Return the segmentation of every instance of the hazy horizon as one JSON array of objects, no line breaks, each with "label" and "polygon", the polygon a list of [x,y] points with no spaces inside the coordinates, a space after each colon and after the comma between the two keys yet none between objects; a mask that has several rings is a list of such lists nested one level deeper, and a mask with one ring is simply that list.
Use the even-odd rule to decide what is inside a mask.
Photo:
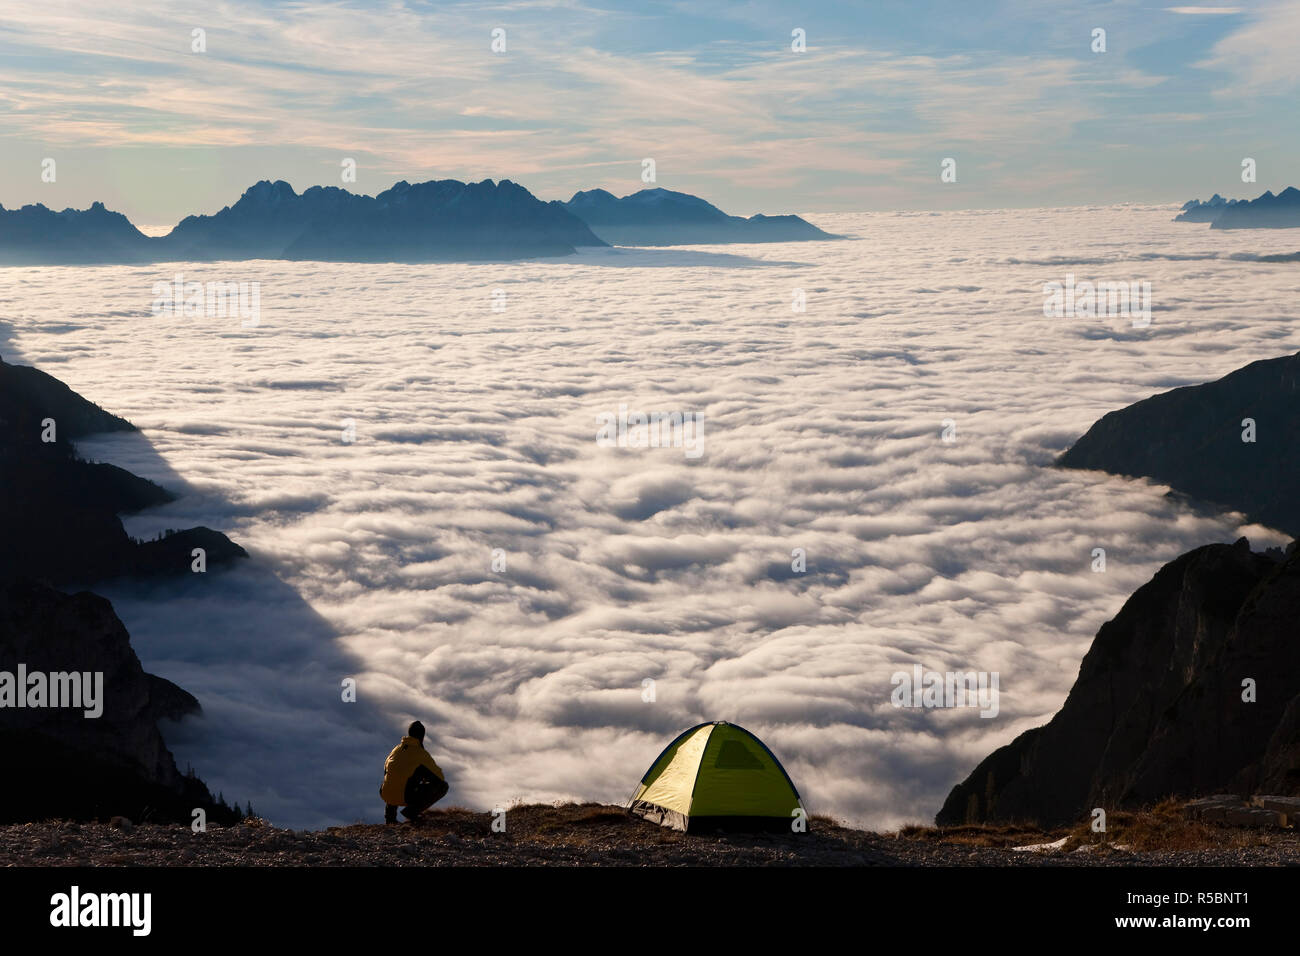
[{"label": "hazy horizon", "polygon": [[[1086,210],[1118,206],[1178,208],[1191,199],[1206,201],[1218,191],[1210,190],[1182,198],[1156,201],[1130,200],[1111,202],[1087,202],[1044,204],[976,205],[946,209],[914,208],[840,209],[830,214],[925,214],[945,212],[980,212],[1073,209]],[[374,197],[402,180],[412,183],[427,181],[400,175],[391,182],[360,190],[355,184],[341,184],[327,181],[299,184],[280,177],[267,177],[249,182],[225,201],[216,200],[207,207],[192,209],[170,222],[147,222],[136,219],[125,210],[105,203],[107,209],[125,215],[137,229],[149,236],[164,235],[186,217],[192,215],[213,215],[238,201],[245,191],[257,182],[282,180],[288,182],[298,195],[315,186],[337,186],[357,194]],[[759,213],[769,215],[791,214],[807,218],[815,225],[828,211],[770,207],[739,213],[720,204],[707,195],[698,195],[729,214],[747,216]],[[1254,199],[1266,192],[1278,193],[1291,186],[1300,187],[1300,176],[1295,181],[1276,184],[1256,183],[1247,184],[1237,193],[1219,192],[1226,199]],[[461,180],[467,182],[508,180],[524,187],[541,201],[568,201],[574,195],[543,195],[518,178],[503,176]],[[28,201],[9,205],[0,202],[0,207],[11,210],[27,205],[41,204],[55,211],[78,207],[52,205],[38,196]],[[630,195],[643,189],[666,188],[655,184],[634,184],[621,191],[609,189],[616,196]],[[607,188],[602,187],[579,187],[584,189]]]},{"label": "hazy horizon", "polygon": [[[945,210],[911,209],[841,210],[841,214],[916,214],[921,215],[940,212],[982,212],[1069,209],[1087,210],[1120,206],[1131,206],[1135,208],[1178,208],[1188,200],[1164,202],[1081,203],[1073,204],[1006,206],[973,206]],[[137,221],[120,209],[108,207],[110,211],[123,213],[137,229],[149,236],[164,235],[176,227],[181,220],[163,223],[148,223]],[[242,192],[221,205],[210,208],[192,210],[180,218],[191,215],[212,215],[235,203],[242,196]],[[815,226],[820,214],[801,210],[782,210],[778,213],[771,210],[756,210],[770,215],[789,214],[809,217]],[[345,186],[340,187],[357,194],[373,197],[394,185],[400,179],[369,191]],[[290,181],[290,185],[299,196],[308,189],[317,186],[331,186],[335,183],[312,183],[302,187]],[[1248,195],[1223,197],[1228,199],[1243,198],[1253,199],[1271,188],[1260,185]],[[540,195],[529,189],[535,197],[545,202],[554,200],[565,201],[572,198],[572,194],[563,197]],[[1207,194],[1200,196],[1192,196],[1187,199],[1208,200],[1212,194]],[[641,190],[633,188],[624,193],[614,195],[629,195]],[[527,184],[505,177],[506,179],[528,188]],[[1275,193],[1281,191],[1285,185],[1270,189]],[[64,211],[59,207],[46,206],[56,211]],[[653,185],[644,185],[644,189],[657,188]],[[722,211],[735,215],[728,208]],[[700,198],[710,201],[708,195]],[[246,189],[256,184],[250,182]],[[41,200],[33,200],[32,206]],[[417,180],[407,179],[411,184]],[[22,208],[16,206],[5,209]]]}]

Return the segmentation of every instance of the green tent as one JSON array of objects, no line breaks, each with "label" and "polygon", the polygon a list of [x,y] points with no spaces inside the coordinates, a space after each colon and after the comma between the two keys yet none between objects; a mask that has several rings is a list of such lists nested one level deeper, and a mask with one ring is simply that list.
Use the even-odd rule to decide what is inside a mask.
[{"label": "green tent", "polygon": [[737,725],[717,720],[692,727],[673,740],[646,772],[628,806],[631,812],[660,825],[689,832],[720,828],[752,830],[759,829],[790,830],[796,811],[802,809],[798,792],[779,761],[757,737]]}]

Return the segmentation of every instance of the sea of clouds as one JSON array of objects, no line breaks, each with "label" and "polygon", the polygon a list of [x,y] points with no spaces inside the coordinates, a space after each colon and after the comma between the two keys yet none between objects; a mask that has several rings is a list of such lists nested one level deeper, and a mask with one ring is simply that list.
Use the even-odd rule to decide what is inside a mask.
[{"label": "sea of clouds", "polygon": [[[1170,206],[813,217],[850,241],[647,250],[611,249],[528,263],[413,266],[268,262],[0,270],[0,354],[44,369],[143,431],[80,441],[82,455],[120,465],[184,493],[175,504],[126,520],[133,535],[202,523],[227,532],[253,555],[237,568],[146,585],[104,584],[145,666],[197,694],[206,715],[163,729],[180,763],[283,826],[379,820],[381,761],[414,716],[453,785],[447,802],[488,809],[521,800],[623,800],[672,736],[700,720],[727,719],[755,731],[783,761],[811,811],[878,828],[927,819],[981,757],[1056,712],[1098,627],[1162,564],[1194,546],[1248,534],[1257,547],[1286,541],[1233,515],[1197,514],[1148,482],[1048,467],[1101,414],[1165,389],[1214,379],[1253,360],[1300,351],[1300,265],[1252,259],[1300,247],[1292,230],[1212,232],[1204,225],[1173,223]],[[891,705],[891,675],[919,664],[928,670],[999,672],[1001,697],[994,719],[975,710],[900,710]],[[1153,317],[1147,329],[1118,318],[1044,318],[1042,285],[1080,280],[1151,281]],[[153,315],[153,283],[186,280],[260,282],[260,320]],[[704,452],[600,445],[597,416],[620,409],[702,413]],[[356,679],[358,702],[342,701],[343,679]],[[795,548],[807,552],[805,574],[790,568]],[[1093,549],[1106,549],[1106,572],[1093,572]]]}]

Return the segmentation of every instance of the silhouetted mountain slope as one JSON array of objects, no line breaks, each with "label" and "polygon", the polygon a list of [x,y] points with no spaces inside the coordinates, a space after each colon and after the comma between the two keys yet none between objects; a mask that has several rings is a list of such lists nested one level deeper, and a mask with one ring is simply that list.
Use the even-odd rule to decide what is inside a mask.
[{"label": "silhouetted mountain slope", "polygon": [[102,203],[97,202],[85,210],[66,209],[58,213],[40,204],[28,205],[16,210],[6,210],[0,205],[0,264],[22,265],[128,263],[149,261],[154,255],[153,240],[141,233],[121,214],[107,210]]},{"label": "silhouetted mountain slope", "polygon": [[[39,426],[41,419],[48,417],[56,420],[62,438],[75,438],[102,432],[135,430],[131,423],[106,411],[83,398],[59,380],[33,367],[7,364],[0,356],[0,405],[0,411],[11,426]],[[0,441],[12,441],[13,435],[0,435]]]},{"label": "silhouetted mountain slope", "polygon": [[[1300,794],[1300,644],[1294,625],[1300,617],[1300,552],[1293,543],[1286,555],[1252,553],[1244,537],[1232,546],[1220,544],[1201,547],[1170,562],[1128,600],[1117,616],[1100,628],[1063,707],[1047,725],[1026,732],[982,761],[965,781],[954,788],[935,819],[942,825],[966,822],[1032,820],[1047,826],[1085,819],[1094,807],[1141,806],[1174,795],[1184,797],[1219,792]],[[1255,681],[1256,700],[1243,701],[1243,681]]]},{"label": "silhouetted mountain slope", "polygon": [[[133,430],[132,424],[83,399],[56,379],[30,367],[0,363],[0,744],[5,772],[0,785],[0,819],[11,821],[60,816],[86,818],[116,814],[139,818],[189,821],[192,808],[206,807],[213,820],[234,820],[236,812],[215,801],[199,779],[179,774],[156,723],[198,712],[198,702],[181,688],[143,671],[109,602],[86,591],[69,596],[45,583],[86,582],[120,576],[191,573],[193,547],[206,548],[209,566],[247,555],[221,533],[198,527],[143,544],[128,537],[117,515],[173,500],[163,488],[112,465],[81,461],[69,440],[97,432]],[[16,694],[27,698],[28,687],[19,683],[20,668],[28,674],[73,673],[102,674],[102,715],[88,718],[84,708],[18,707]]]},{"label": "silhouetted mountain slope", "polygon": [[[1254,362],[1212,383],[1171,390],[1104,416],[1057,461],[1060,466],[1151,478],[1197,498],[1246,513],[1250,520],[1300,536],[1300,367],[1299,354]],[[1246,418],[1255,421],[1255,442],[1242,441]]]},{"label": "silhouetted mountain slope", "polygon": [[206,547],[209,568],[247,554],[223,535],[205,528],[191,529],[154,544],[141,545],[128,536],[118,516],[173,500],[163,488],[110,464],[82,461],[69,440],[99,431],[133,430],[133,426],[75,394],[59,381],[31,367],[11,365],[0,359],[0,543],[0,579],[17,574],[48,580],[52,584],[89,583],[121,575],[190,573],[192,547]]},{"label": "silhouetted mountain slope", "polygon": [[176,720],[199,711],[198,701],[176,685],[143,671],[126,631],[107,600],[87,592],[69,595],[31,580],[0,581],[0,670],[16,677],[20,664],[27,675],[77,672],[102,675],[102,696],[96,703],[102,714],[87,718],[85,707],[3,707],[0,711],[0,746],[5,771],[0,789],[0,821],[10,822],[60,817],[87,819],[123,815],[135,820],[190,821],[193,808],[204,808],[213,821],[233,822],[238,814],[217,802],[197,776],[180,774],[157,726],[160,719]]},{"label": "silhouetted mountain slope", "polygon": [[1216,193],[1209,200],[1203,203],[1194,199],[1184,204],[1181,212],[1173,221],[1211,222],[1227,208],[1247,201],[1245,200],[1229,200]]},{"label": "silhouetted mountain slope", "polygon": [[1234,204],[1226,207],[1211,223],[1211,229],[1262,228],[1291,228],[1300,227],[1300,190],[1289,186],[1277,195],[1267,191],[1254,200]]},{"label": "silhouetted mountain slope", "polygon": [[747,219],[729,215],[702,199],[688,194],[653,187],[619,199],[603,189],[577,192],[567,203],[552,203],[569,211],[584,221],[597,236],[609,244],[655,246],[661,245],[778,242],[837,238],[818,229],[798,216],[766,216],[759,214]]}]

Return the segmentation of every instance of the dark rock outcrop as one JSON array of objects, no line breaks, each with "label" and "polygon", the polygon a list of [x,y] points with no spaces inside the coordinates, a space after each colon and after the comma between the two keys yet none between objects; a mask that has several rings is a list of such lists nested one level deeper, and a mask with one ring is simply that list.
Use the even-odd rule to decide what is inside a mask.
[{"label": "dark rock outcrop", "polygon": [[[1151,478],[1197,499],[1243,512],[1250,520],[1300,536],[1300,358],[1299,354],[1254,362],[1212,383],[1175,389],[1105,415],[1057,461],[1060,466]],[[1255,421],[1255,442],[1243,441],[1244,419]]]},{"label": "dark rock outcrop", "polygon": [[[1024,733],[986,758],[949,796],[935,819],[940,825],[1020,820],[1051,826],[1084,820],[1092,808],[1146,805],[1170,796],[1191,797],[1215,792],[1300,794],[1300,644],[1294,626],[1300,615],[1300,552],[1293,543],[1287,555],[1252,553],[1245,538],[1232,545],[1209,545],[1187,553],[1162,568],[1098,633],[1063,707],[1047,725]],[[1254,681],[1256,700],[1244,701],[1246,680]]]},{"label": "dark rock outcrop", "polygon": [[604,243],[619,245],[650,246],[697,244],[779,242],[836,239],[795,215],[774,216],[756,215],[747,219],[729,215],[706,201],[692,195],[654,187],[618,199],[603,188],[578,192],[566,203],[552,203],[580,217]]},{"label": "dark rock outcrop", "polygon": [[102,699],[97,700],[98,717],[87,717],[85,707],[3,707],[0,711],[0,745],[5,773],[0,792],[0,821],[10,822],[58,817],[82,819],[123,815],[135,820],[190,821],[193,808],[204,808],[213,821],[234,819],[233,811],[216,802],[199,778],[179,772],[157,726],[160,719],[176,720],[200,712],[197,700],[174,684],[144,672],[129,642],[129,636],[107,600],[85,591],[71,596],[31,580],[0,582],[0,670],[15,680],[20,663],[28,674],[72,673],[102,674]]}]

